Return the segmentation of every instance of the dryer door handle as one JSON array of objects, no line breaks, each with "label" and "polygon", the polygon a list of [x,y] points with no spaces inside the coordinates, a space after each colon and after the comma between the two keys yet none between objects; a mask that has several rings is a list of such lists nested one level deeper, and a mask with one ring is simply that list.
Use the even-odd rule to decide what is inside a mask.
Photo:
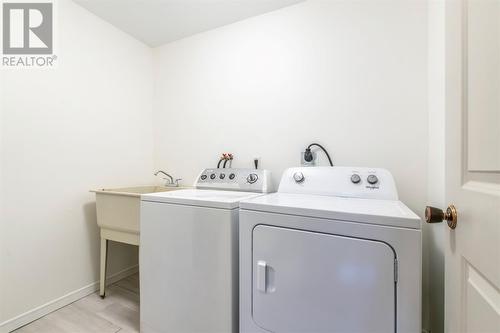
[{"label": "dryer door handle", "polygon": [[257,282],[256,280],[257,290],[258,290],[264,293],[266,293],[266,283],[267,267],[267,263],[264,261],[261,260],[257,261],[257,267],[256,276]]}]

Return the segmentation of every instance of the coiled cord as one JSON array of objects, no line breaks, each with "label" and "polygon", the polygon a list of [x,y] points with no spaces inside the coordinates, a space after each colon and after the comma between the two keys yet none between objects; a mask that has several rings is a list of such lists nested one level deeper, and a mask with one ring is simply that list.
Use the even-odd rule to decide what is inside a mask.
[{"label": "coiled cord", "polygon": [[330,166],[332,166],[333,168],[334,165],[330,156],[326,149],[321,145],[317,143],[312,143],[307,147],[304,155],[304,159],[309,162],[312,161],[311,147],[316,146],[318,147],[324,152],[328,159]]}]

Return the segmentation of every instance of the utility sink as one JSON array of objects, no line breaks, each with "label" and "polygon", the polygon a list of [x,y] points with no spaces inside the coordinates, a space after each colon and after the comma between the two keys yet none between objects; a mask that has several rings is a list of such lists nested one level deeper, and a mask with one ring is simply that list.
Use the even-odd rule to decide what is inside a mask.
[{"label": "utility sink", "polygon": [[134,187],[112,188],[104,188],[90,191],[96,193],[96,203],[97,223],[100,228],[100,236],[101,240],[100,251],[100,296],[105,298],[106,273],[108,244],[108,240],[140,246],[140,207],[142,194],[172,191],[182,189],[187,187],[140,186]]},{"label": "utility sink", "polygon": [[136,187],[114,188],[105,188],[96,190],[92,190],[91,192],[108,194],[117,195],[129,196],[138,197],[143,194],[162,192],[166,192],[179,189],[182,187],[175,187],[153,186],[138,186]]},{"label": "utility sink", "polygon": [[[140,196],[143,194],[172,191],[186,188],[184,187],[143,186],[138,186],[134,187],[112,188],[104,188],[90,191],[96,193],[97,224],[101,229],[101,236],[105,236],[105,238],[132,244],[139,245],[139,234],[140,230],[139,226],[140,214]],[[113,237],[110,234],[112,231]]]}]

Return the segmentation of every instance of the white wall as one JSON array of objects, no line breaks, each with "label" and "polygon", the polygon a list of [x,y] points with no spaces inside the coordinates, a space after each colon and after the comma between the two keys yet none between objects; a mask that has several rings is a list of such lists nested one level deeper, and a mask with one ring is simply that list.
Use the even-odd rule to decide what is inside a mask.
[{"label": "white wall", "polygon": [[[1,208],[0,225],[0,332],[3,322],[34,308],[92,283],[98,280],[99,247],[94,198],[88,189],[104,186],[129,185],[150,183],[153,169],[152,102],[152,60],[151,49],[106,23],[70,1],[58,0],[58,68],[51,70],[24,70],[0,71],[3,86],[1,90],[0,119],[1,166],[0,189]],[[137,264],[137,248],[122,246],[111,246],[110,263],[110,274]]]},{"label": "white wall", "polygon": [[235,152],[235,166],[249,166],[253,156],[262,156],[263,167],[274,170],[276,181],[283,168],[299,164],[299,153],[311,140],[326,144],[338,165],[369,165],[389,168],[397,178],[401,197],[420,212],[426,193],[427,114],[426,95],[426,7],[424,2],[388,1],[384,2],[360,1],[310,1],[171,43],[156,49],[155,129],[157,165],[183,177],[187,183],[192,182],[201,168],[216,164],[219,153],[226,151]]},{"label": "white wall", "polygon": [[[428,126],[427,101],[427,3],[423,1],[328,1],[312,0],[155,48],[155,97],[154,112],[156,167],[170,171],[188,184],[193,182],[200,169],[216,165],[218,155],[225,151],[235,153],[234,167],[250,166],[253,156],[262,157],[262,167],[272,169],[276,183],[284,168],[299,165],[299,154],[309,142],[318,141],[327,147],[338,165],[385,167],[395,175],[401,199],[421,216],[425,206],[427,194]],[[424,312],[424,328],[429,326]],[[424,294],[424,307],[429,302]]]},{"label": "white wall", "polygon": [[[445,114],[445,1],[432,1],[429,6],[428,53],[428,104],[429,120],[428,124],[429,132],[428,185],[428,204],[437,207],[446,207],[445,198]],[[426,226],[427,230],[427,243],[428,267],[427,278],[429,282],[428,292],[429,306],[429,313],[432,333],[444,332],[444,265],[445,223],[438,223]]]}]

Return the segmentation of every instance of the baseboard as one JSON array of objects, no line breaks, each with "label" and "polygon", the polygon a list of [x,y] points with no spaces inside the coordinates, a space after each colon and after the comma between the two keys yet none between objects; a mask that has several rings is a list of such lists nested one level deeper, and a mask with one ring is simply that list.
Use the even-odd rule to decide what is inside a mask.
[{"label": "baseboard", "polygon": [[[0,333],[7,333],[27,324],[48,314],[54,311],[78,300],[97,291],[99,287],[99,281],[90,284],[51,301],[15,317],[0,323]],[[133,266],[120,271],[110,276],[106,280],[106,284],[110,284],[138,272],[138,265]]]}]

